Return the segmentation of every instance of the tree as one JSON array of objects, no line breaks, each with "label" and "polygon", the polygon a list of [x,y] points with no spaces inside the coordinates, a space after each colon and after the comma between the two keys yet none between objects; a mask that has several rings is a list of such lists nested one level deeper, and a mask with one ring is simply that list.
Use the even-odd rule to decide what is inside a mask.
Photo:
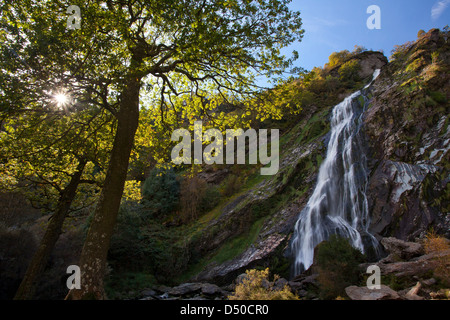
[{"label": "tree", "polygon": [[[200,115],[223,122],[231,121],[223,114],[213,112],[221,102],[246,101],[245,109],[251,107],[250,99],[259,91],[254,76],[263,74],[277,76],[290,66],[298,54],[289,59],[279,53],[281,49],[302,38],[300,13],[288,10],[289,0],[259,1],[237,0],[215,0],[193,1],[174,0],[158,2],[124,0],[82,3],[78,1],[22,1],[6,5],[10,14],[8,25],[18,25],[24,35],[21,50],[14,50],[25,63],[19,67],[26,71],[26,64],[43,70],[41,79],[51,79],[52,87],[61,83],[80,98],[111,112],[118,121],[104,183],[82,252],[80,261],[82,288],[70,290],[69,299],[104,298],[103,279],[110,239],[113,231],[127,174],[130,156],[139,119],[139,108],[141,97],[159,111],[158,122],[172,121],[179,114],[192,121]],[[68,6],[79,4],[82,9],[81,29],[68,31],[66,27],[65,12]],[[34,46],[46,46],[49,50],[44,57],[38,56],[36,62],[31,59]],[[24,102],[20,99],[13,103],[15,109],[22,109]],[[41,89],[34,93],[40,100],[46,94]],[[272,112],[268,106],[262,106],[262,112]],[[15,79],[7,90],[12,89],[19,81]],[[15,73],[11,78],[20,78],[21,73]],[[8,48],[14,48],[15,44],[9,41]],[[50,69],[53,65],[59,72]]]},{"label": "tree", "polygon": [[344,289],[348,286],[358,283],[360,275],[359,268],[359,264],[363,262],[365,258],[359,249],[353,247],[347,239],[333,233],[328,240],[321,243],[317,246],[317,254],[315,263],[318,269],[319,273],[318,279],[321,291],[320,296],[324,299],[332,299],[345,293]]},{"label": "tree", "polygon": [[[60,235],[65,218],[72,212],[79,210],[93,204],[95,191],[101,184],[103,174],[98,168],[105,165],[106,159],[106,150],[111,142],[107,131],[110,118],[90,112],[72,114],[60,111],[39,114],[15,116],[3,120],[3,125],[0,134],[0,145],[2,152],[2,158],[0,162],[0,173],[2,177],[2,189],[24,193],[35,207],[42,209],[46,213],[50,213],[49,223],[37,250],[34,254],[19,288],[14,299],[29,299],[33,296],[39,276],[43,273],[51,253]],[[73,134],[67,133],[70,127]]]}]

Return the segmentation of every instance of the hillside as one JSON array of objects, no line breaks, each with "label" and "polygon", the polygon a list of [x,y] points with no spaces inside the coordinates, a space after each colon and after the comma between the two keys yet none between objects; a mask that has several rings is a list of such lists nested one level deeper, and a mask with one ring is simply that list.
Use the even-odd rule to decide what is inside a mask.
[{"label": "hillside", "polygon": [[[366,250],[362,265],[382,262],[383,283],[398,291],[409,289],[418,282],[435,280],[423,294],[426,298],[449,285],[445,277],[433,274],[433,264],[425,270],[417,270],[406,281],[398,272],[401,262],[414,264],[413,258],[420,257],[431,262],[436,255],[426,257],[423,247],[410,256],[391,258],[400,245],[411,246],[413,242],[422,244],[431,230],[443,237],[450,239],[449,174],[450,125],[449,120],[450,76],[450,45],[447,32],[433,29],[412,43],[399,47],[389,61],[382,53],[360,49],[334,54],[323,68],[317,68],[274,89],[275,94],[285,95],[281,120],[265,120],[253,124],[256,128],[280,128],[280,160],[278,173],[272,176],[260,176],[260,165],[203,165],[200,171],[187,179],[185,169],[162,171],[164,178],[158,178],[157,169],[146,170],[148,185],[143,187],[143,195],[147,191],[162,192],[148,199],[149,203],[125,202],[121,209],[117,228],[112,240],[108,259],[110,270],[107,280],[107,290],[110,298],[140,298],[155,299],[165,294],[172,297],[195,296],[224,297],[233,290],[236,278],[249,269],[265,269],[284,278],[294,292],[304,298],[320,298],[317,261],[302,274],[294,274],[292,244],[298,215],[305,209],[317,183],[319,170],[327,155],[327,147],[331,139],[330,120],[335,106],[357,90],[364,93],[353,102],[361,111],[364,152],[367,158],[367,180],[364,187],[369,217],[367,231],[377,240],[377,245]],[[63,278],[49,279],[77,259],[88,220],[87,215],[72,219],[72,227],[68,226],[54,253],[43,282],[48,283],[37,292],[39,298],[61,298],[66,289],[59,286]],[[12,292],[30,256],[26,255],[21,262],[2,273],[2,279]],[[29,221],[19,223],[24,232],[33,232],[36,239],[42,236],[42,227],[47,221],[34,215]],[[10,232],[4,229],[2,239],[24,237],[18,231]],[[360,278],[346,294],[352,299],[361,283]],[[180,201],[192,210],[187,213],[171,203]],[[20,247],[5,258],[10,259],[25,247]],[[371,83],[374,72],[381,69],[379,76]],[[449,268],[448,258],[444,263],[445,268]]]}]

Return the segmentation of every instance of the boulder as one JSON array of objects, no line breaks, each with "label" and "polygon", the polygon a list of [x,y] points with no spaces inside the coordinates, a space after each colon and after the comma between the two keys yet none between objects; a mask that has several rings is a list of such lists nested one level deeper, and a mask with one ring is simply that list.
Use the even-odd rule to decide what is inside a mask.
[{"label": "boulder", "polygon": [[420,243],[404,241],[393,237],[389,237],[381,239],[381,243],[383,246],[389,253],[402,260],[409,260],[415,257],[420,256],[424,254],[424,248]]},{"label": "boulder", "polygon": [[399,300],[401,299],[398,293],[387,286],[381,285],[381,289],[370,289],[366,287],[362,287],[352,286],[345,288],[345,291],[348,297],[352,300]]},{"label": "boulder", "polygon": [[176,296],[182,296],[190,294],[193,294],[201,291],[202,287],[202,283],[184,283],[180,285],[175,287],[174,287],[167,292],[169,295]]},{"label": "boulder", "polygon": [[[442,252],[436,252],[421,256],[410,261],[406,261],[390,263],[379,263],[378,266],[380,267],[382,275],[389,275],[391,274],[397,277],[410,277],[415,276],[419,277],[424,276],[430,272],[430,271],[434,271],[437,266],[437,262],[436,258],[450,256],[450,249]],[[450,262],[446,265],[450,268]]]},{"label": "boulder", "polygon": [[217,295],[223,295],[224,293],[224,291],[218,286],[214,284],[207,283],[203,283],[205,284],[202,284],[201,289],[202,294],[210,296]]}]

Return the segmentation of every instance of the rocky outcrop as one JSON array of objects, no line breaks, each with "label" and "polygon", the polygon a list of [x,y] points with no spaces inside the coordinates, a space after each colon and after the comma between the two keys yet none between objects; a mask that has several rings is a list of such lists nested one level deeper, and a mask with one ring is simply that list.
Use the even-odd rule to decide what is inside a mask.
[{"label": "rocky outcrop", "polygon": [[[423,247],[420,243],[414,242],[407,242],[391,237],[382,239],[381,243],[389,255],[385,258],[375,263],[367,263],[361,265],[361,270],[366,270],[369,265],[377,265],[380,269],[380,274],[384,282],[389,282],[396,286],[396,291],[386,285],[381,285],[381,289],[370,289],[366,287],[351,286],[346,288],[345,291],[348,297],[353,300],[417,300],[440,299],[448,299],[433,291],[437,283],[434,278],[430,278],[438,268],[450,268],[450,249],[425,254]],[[442,266],[442,261],[446,261],[446,265]]]},{"label": "rocky outcrop", "polygon": [[398,52],[395,59],[385,67],[373,85],[371,104],[365,114],[365,130],[368,140],[371,172],[367,192],[372,222],[370,231],[380,237],[394,237],[410,241],[424,236],[425,232],[432,227],[439,233],[450,236],[449,200],[448,185],[450,178],[449,174],[450,126],[448,119],[448,103],[450,88],[450,57],[449,53],[450,45],[446,36],[434,28],[417,41]]},{"label": "rocky outcrop", "polygon": [[420,256],[424,254],[424,250],[423,246],[419,243],[413,242],[408,242],[392,237],[387,238],[382,238],[381,243],[386,250],[390,253],[389,259],[392,260],[409,260],[416,257]]},{"label": "rocky outcrop", "polygon": [[262,241],[250,247],[243,253],[234,259],[228,261],[219,265],[211,265],[204,271],[198,274],[194,279],[196,281],[202,281],[207,280],[222,284],[230,283],[238,273],[241,273],[250,268],[258,262],[260,262],[267,258],[280,244],[285,239],[286,235],[272,234]]},{"label": "rocky outcrop", "polygon": [[[352,60],[357,61],[359,66],[358,71],[358,77],[361,79],[366,79],[371,77],[376,69],[380,69],[387,64],[388,64],[388,60],[384,54],[380,52],[376,51],[366,51],[361,53],[352,55],[349,59],[344,62],[348,62]],[[339,77],[339,71],[343,65],[343,64],[337,66],[330,70],[330,74],[335,77]]]}]

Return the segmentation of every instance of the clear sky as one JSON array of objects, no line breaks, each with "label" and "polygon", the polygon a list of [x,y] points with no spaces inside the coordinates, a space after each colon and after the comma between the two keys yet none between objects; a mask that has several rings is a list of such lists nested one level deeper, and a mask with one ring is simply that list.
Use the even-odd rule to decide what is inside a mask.
[{"label": "clear sky", "polygon": [[[309,70],[316,66],[322,66],[328,61],[328,57],[332,52],[346,50],[352,51],[355,45],[360,45],[370,50],[383,50],[388,59],[394,46],[416,39],[418,31],[422,29],[426,31],[432,28],[443,28],[450,23],[450,0],[292,0],[290,7],[301,12],[305,33],[302,42],[295,44],[285,52],[287,56],[293,49],[298,50],[300,57],[295,64]],[[376,5],[380,8],[381,24],[381,29],[369,30],[366,23],[371,14],[367,14],[367,8],[371,5]]]}]

